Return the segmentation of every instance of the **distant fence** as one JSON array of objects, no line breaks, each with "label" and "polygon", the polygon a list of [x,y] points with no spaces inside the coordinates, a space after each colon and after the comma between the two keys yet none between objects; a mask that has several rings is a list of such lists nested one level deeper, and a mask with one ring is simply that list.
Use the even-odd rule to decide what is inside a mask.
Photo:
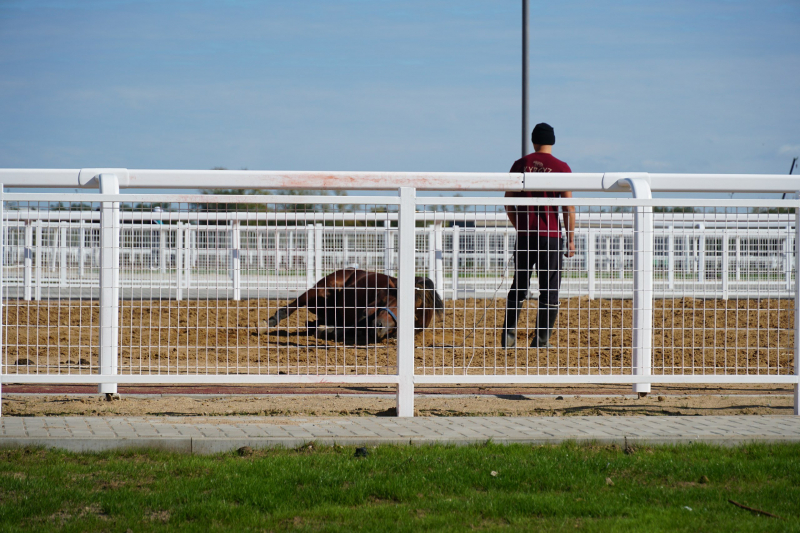
[{"label": "distant fence", "polygon": [[[100,392],[116,392],[116,383],[390,383],[398,386],[398,415],[412,416],[414,384],[441,383],[630,383],[639,393],[649,392],[651,383],[778,383],[794,385],[798,412],[798,307],[797,200],[702,200],[690,197],[693,192],[766,190],[771,192],[800,190],[800,180],[781,176],[601,174],[532,175],[510,174],[296,173],[153,171],[88,169],[72,171],[0,170],[5,186],[100,187],[100,194],[2,193],[2,347],[0,383],[100,383]],[[514,233],[503,212],[508,205],[574,205],[577,213],[576,256],[565,260],[560,306],[550,350],[528,347],[536,331],[536,277],[517,329],[518,347],[505,350],[499,341],[513,266]],[[390,340],[358,346],[313,329],[313,315],[302,310],[271,328],[264,325],[277,309],[333,270],[355,267],[398,277],[397,332]],[[347,196],[119,194],[119,187],[337,188],[397,190],[398,196]],[[563,189],[593,192],[591,199],[506,199],[500,196],[420,197],[415,192],[426,189],[486,191]],[[444,308],[425,329],[414,332],[414,276],[430,277],[444,301]],[[686,198],[652,199],[651,191],[687,191]],[[633,198],[609,198],[606,191],[631,191]],[[167,209],[158,213],[147,206],[154,202]],[[122,201],[140,207],[121,210]]]},{"label": "distant fence", "polygon": [[[353,266],[372,271],[395,272],[398,264],[396,212],[369,222],[363,214],[347,212],[321,217],[315,212],[261,213],[260,217],[248,212],[140,211],[121,212],[120,259],[120,288],[153,287],[176,299],[223,289],[246,295],[289,288],[294,291],[299,279],[310,284],[333,270]],[[774,296],[793,297],[795,239],[794,214],[769,213],[770,208],[744,208],[738,203],[732,206],[704,206],[701,212],[687,211],[695,208],[673,204],[671,212],[654,212],[654,297],[670,297],[688,290],[697,297],[754,297],[768,290]],[[69,288],[98,288],[101,248],[99,211],[38,210],[7,210],[4,231],[4,282],[7,295],[20,294],[27,299],[39,299]],[[416,271],[433,272],[437,253],[441,256],[444,274],[436,285],[447,298],[486,297],[510,287],[515,233],[503,212],[474,210],[456,213],[420,212],[416,213]],[[620,212],[597,213],[585,206],[577,211],[576,256],[565,260],[564,296],[596,296],[614,289],[632,296],[633,248],[634,232],[630,215]],[[61,203],[60,209],[75,207]]]}]

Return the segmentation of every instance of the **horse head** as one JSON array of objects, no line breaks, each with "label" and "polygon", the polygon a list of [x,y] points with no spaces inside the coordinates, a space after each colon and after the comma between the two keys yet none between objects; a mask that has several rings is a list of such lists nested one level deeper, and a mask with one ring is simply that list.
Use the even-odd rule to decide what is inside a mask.
[{"label": "horse head", "polygon": [[396,301],[393,302],[394,311],[389,306],[389,302],[387,302],[387,306],[376,309],[375,313],[372,316],[372,323],[370,329],[374,334],[376,341],[381,341],[396,332],[398,320],[396,315],[397,305]]},{"label": "horse head", "polygon": [[397,318],[397,301],[395,296],[389,296],[382,306],[360,312],[356,327],[356,342],[359,344],[380,342],[392,335],[396,334],[398,321]]}]

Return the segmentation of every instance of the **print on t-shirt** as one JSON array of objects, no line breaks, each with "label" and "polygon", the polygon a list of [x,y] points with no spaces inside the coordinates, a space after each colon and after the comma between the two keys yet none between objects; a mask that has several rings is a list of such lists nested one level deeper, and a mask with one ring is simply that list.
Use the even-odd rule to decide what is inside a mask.
[{"label": "print on t-shirt", "polygon": [[552,172],[552,169],[548,167],[545,167],[543,162],[539,161],[534,161],[532,166],[526,167],[525,172],[543,172],[547,173]]}]

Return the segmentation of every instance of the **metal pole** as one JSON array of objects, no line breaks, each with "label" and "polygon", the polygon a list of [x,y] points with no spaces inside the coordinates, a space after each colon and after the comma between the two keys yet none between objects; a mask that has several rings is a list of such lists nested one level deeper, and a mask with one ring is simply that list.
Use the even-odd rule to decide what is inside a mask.
[{"label": "metal pole", "polygon": [[522,0],[522,17],[523,21],[522,32],[522,141],[521,145],[522,151],[522,157],[530,153],[529,144],[529,140],[530,132],[528,123],[529,109],[528,95],[529,89],[528,46],[529,24],[528,20],[529,4],[529,0]]}]

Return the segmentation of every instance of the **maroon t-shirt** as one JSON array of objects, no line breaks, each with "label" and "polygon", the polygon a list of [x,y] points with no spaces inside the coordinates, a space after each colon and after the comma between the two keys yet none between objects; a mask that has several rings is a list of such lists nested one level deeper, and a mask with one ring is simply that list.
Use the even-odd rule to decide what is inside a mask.
[{"label": "maroon t-shirt", "polygon": [[[558,206],[519,206],[518,214],[527,210],[529,217],[517,216],[517,231],[538,231],[540,236],[553,237],[560,237],[560,230],[558,220]],[[516,161],[512,166],[510,172],[539,173],[537,172],[547,173],[552,172],[571,173],[570,167],[564,162],[547,153],[532,153]],[[518,197],[537,197],[554,198],[563,196],[561,191],[520,191],[512,195]]]}]

